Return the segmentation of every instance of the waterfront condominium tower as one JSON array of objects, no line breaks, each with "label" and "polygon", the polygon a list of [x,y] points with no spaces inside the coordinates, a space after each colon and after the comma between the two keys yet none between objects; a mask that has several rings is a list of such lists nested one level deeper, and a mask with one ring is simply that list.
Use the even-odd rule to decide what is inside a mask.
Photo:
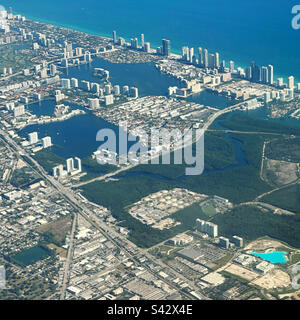
[{"label": "waterfront condominium tower", "polygon": [[208,68],[208,50],[206,49],[204,49],[204,67],[207,68]]},{"label": "waterfront condominium tower", "polygon": [[164,39],[162,39],[162,55],[167,56],[171,55],[170,54],[170,40]]},{"label": "waterfront condominium tower", "polygon": [[117,36],[116,31],[113,31],[113,43],[116,44],[117,42]]},{"label": "waterfront condominium tower", "polygon": [[274,70],[272,65],[268,65],[269,80],[269,84],[271,84],[271,86],[274,82]]},{"label": "waterfront condominium tower", "polygon": [[201,67],[203,64],[203,56],[202,49],[200,46],[198,49],[198,55],[199,61],[198,62]]},{"label": "waterfront condominium tower", "polygon": [[144,49],[144,43],[145,45],[144,38],[144,34],[141,34],[141,48]]}]

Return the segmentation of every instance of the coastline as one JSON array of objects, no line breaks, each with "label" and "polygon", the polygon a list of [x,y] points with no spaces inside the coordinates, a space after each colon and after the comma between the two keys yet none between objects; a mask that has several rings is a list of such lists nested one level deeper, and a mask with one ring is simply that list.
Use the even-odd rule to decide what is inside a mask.
[{"label": "coastline", "polygon": [[[31,16],[19,10],[18,14],[25,16],[27,20],[35,22],[34,21],[66,29],[83,33],[90,35],[99,37],[105,39],[113,39],[111,34],[113,30],[109,33],[97,31],[76,26],[67,24],[38,17]],[[293,74],[283,74],[279,72],[274,72],[274,79],[281,78],[285,80]],[[235,65],[244,69],[249,66],[251,61],[246,65],[233,58],[231,58],[235,63]],[[172,54],[181,56],[181,48],[173,47],[172,49],[172,41],[171,43],[171,52]],[[152,49],[157,47],[161,45],[159,42],[153,41],[149,39]],[[294,75],[295,79],[295,83],[300,82],[300,78],[298,78]],[[190,46],[186,43],[182,43],[182,46]],[[275,64],[274,68],[276,71],[279,67]],[[131,39],[127,39],[124,37],[125,41],[127,42]],[[222,57],[222,50],[220,50],[220,54]],[[250,59],[255,61],[255,58]],[[227,60],[227,65],[229,62]]]}]

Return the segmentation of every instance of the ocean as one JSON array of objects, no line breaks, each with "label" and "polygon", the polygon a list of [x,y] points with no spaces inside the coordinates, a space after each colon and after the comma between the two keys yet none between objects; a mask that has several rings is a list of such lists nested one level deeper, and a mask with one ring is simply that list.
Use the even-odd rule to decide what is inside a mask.
[{"label": "ocean", "polygon": [[180,54],[182,46],[186,45],[195,48],[199,46],[206,48],[210,51],[220,53],[220,58],[226,60],[228,65],[229,60],[235,61],[236,65],[244,67],[254,60],[260,65],[274,64],[274,72],[276,77],[281,76],[285,78],[293,74],[300,83],[300,65],[299,61],[300,43],[300,30],[294,30],[291,25],[292,15],[291,10],[294,5],[300,4],[300,0],[253,0],[249,1],[231,0],[216,0],[212,1],[202,0],[190,1],[186,3],[181,0],[108,0],[54,0],[50,1],[30,0],[1,0],[0,4],[7,8],[11,6],[14,12],[22,14],[31,19],[66,27],[94,34],[111,37],[112,30],[116,30],[118,35],[128,40],[133,37],[138,37],[141,33],[145,33],[145,41],[150,41],[152,47],[158,46],[164,37],[171,40],[171,51]]}]

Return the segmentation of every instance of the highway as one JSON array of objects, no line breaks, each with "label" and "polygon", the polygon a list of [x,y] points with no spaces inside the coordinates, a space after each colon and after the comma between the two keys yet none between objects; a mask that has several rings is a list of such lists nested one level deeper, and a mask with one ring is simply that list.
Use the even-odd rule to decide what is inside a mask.
[{"label": "highway", "polygon": [[[118,239],[122,236],[111,228],[106,225],[107,224],[100,225],[97,219],[92,211],[86,208],[82,202],[77,200],[76,196],[72,190],[63,186],[55,179],[47,174],[37,161],[34,159],[24,150],[4,131],[0,128],[0,133],[11,147],[19,154],[27,157],[33,170],[37,172],[57,190],[73,207],[86,220],[99,231],[109,240],[122,250],[138,265],[145,268],[150,273],[181,293],[184,296],[188,299],[195,299],[195,297],[183,291],[168,280],[163,278],[146,265],[141,263],[137,257],[137,255],[145,256],[151,260],[155,260],[149,253],[142,249],[136,248],[138,252],[137,254],[132,254],[127,248],[128,245],[132,245],[125,236],[117,242],[114,238]],[[64,299],[68,280],[70,264],[72,260],[72,246],[68,251],[68,256],[67,261],[65,264],[63,283],[60,294],[60,299]],[[181,274],[177,273],[178,277],[185,282],[190,284],[190,288],[194,291],[199,289],[195,285]],[[154,261],[162,267],[170,269],[171,268],[159,260]],[[200,295],[203,300],[210,300],[206,296]],[[73,221],[72,231],[75,226]],[[73,241],[69,246],[73,245]],[[30,162],[34,164],[33,167]]]},{"label": "highway", "polygon": [[[136,164],[131,164],[125,167],[119,169],[110,173],[94,178],[90,180],[79,183],[73,185],[74,189],[90,183],[97,181],[103,181],[107,179],[107,178],[111,178],[122,172],[124,172],[133,168],[141,164],[138,163]],[[244,103],[240,103],[225,109],[221,110],[220,110],[212,115],[205,124],[202,129],[202,130],[206,131],[215,120],[220,116],[226,113],[234,111],[239,109],[241,105],[245,104]],[[194,142],[192,140],[191,143],[186,145],[187,146],[188,146]],[[172,150],[174,151],[178,149],[179,148]],[[150,162],[151,158],[149,158]]]}]

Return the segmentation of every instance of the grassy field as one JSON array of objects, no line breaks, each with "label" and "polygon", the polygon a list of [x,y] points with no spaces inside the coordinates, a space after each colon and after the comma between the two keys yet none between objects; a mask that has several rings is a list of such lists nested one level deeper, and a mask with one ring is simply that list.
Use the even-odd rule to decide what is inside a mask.
[{"label": "grassy field", "polygon": [[290,138],[283,138],[272,141],[266,145],[265,153],[266,157],[270,159],[288,161],[300,163],[300,138],[298,137],[297,137],[292,139]]},{"label": "grassy field", "polygon": [[15,73],[19,71],[32,66],[34,64],[30,61],[34,56],[32,52],[33,51],[14,50],[14,46],[13,44],[9,44],[0,47],[0,57],[1,55],[0,63],[0,67],[1,71],[5,66],[7,68],[12,67],[13,69],[13,73]]},{"label": "grassy field", "polygon": [[66,217],[50,223],[42,225],[37,228],[37,231],[44,236],[45,240],[58,246],[61,246],[65,243],[65,239],[67,234],[70,230],[72,221],[72,217]]},{"label": "grassy field", "polygon": [[12,175],[10,182],[13,185],[18,188],[32,183],[36,180],[40,178],[37,173],[33,172],[31,168],[29,167],[22,167],[24,168],[16,169],[15,169]]},{"label": "grassy field", "polygon": [[50,174],[52,174],[53,167],[54,167],[60,164],[64,164],[65,166],[65,162],[66,162],[64,158],[59,156],[52,152],[52,148],[48,148],[37,152],[33,157],[36,161],[38,161],[41,166]]}]

